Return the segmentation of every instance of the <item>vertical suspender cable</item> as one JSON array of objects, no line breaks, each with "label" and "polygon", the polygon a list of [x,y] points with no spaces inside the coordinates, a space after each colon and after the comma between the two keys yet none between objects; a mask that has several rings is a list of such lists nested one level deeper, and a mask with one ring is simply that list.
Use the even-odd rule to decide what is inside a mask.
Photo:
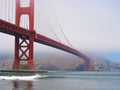
[{"label": "vertical suspender cable", "polygon": [[5,0],[4,2],[4,10],[5,8],[4,13],[4,17],[5,15],[4,20],[6,20],[6,12],[7,4],[6,6],[7,2],[5,4]]},{"label": "vertical suspender cable", "polygon": [[15,22],[13,17],[15,17],[15,12],[14,14],[15,9],[14,11],[15,8],[13,7],[16,7],[14,1],[15,0],[12,0],[12,12],[11,10],[12,14],[11,17],[12,15],[12,23],[16,23]]},{"label": "vertical suspender cable", "polygon": [[[42,15],[41,20],[41,24],[39,21],[41,29],[43,32],[44,30],[44,24],[43,20],[44,22],[43,18],[44,18]],[[42,33],[41,30],[40,32]],[[44,36],[44,31],[43,34]]]},{"label": "vertical suspender cable", "polygon": [[6,21],[8,21],[8,17],[9,5],[8,1],[10,0],[7,0],[6,3]]},{"label": "vertical suspender cable", "polygon": [[3,7],[2,16],[3,21],[4,19],[4,10],[5,12],[4,7],[4,0],[2,0],[2,9]]},{"label": "vertical suspender cable", "polygon": [[3,7],[3,0],[1,0],[1,19],[3,19],[3,10],[4,12]]},{"label": "vertical suspender cable", "polygon": [[27,29],[27,21],[26,18],[27,19],[26,15],[24,15],[25,19],[25,28]]},{"label": "vertical suspender cable", "polygon": [[3,0],[1,0],[1,9],[2,19],[4,19],[4,6],[3,8],[4,4],[3,6]]},{"label": "vertical suspender cable", "polygon": [[11,21],[13,24],[13,0],[11,0]]},{"label": "vertical suspender cable", "polygon": [[[1,16],[2,12],[0,7],[1,14],[0,12],[0,20],[1,18],[2,14]],[[0,1],[0,5],[2,8],[2,1]]]},{"label": "vertical suspender cable", "polygon": [[46,31],[45,33],[46,29],[46,20],[44,20],[44,32],[43,30],[44,34],[45,35],[46,35]]},{"label": "vertical suspender cable", "polygon": [[41,24],[42,22],[43,24],[43,35],[46,35],[46,27],[45,29],[46,23],[45,16],[43,14],[42,18],[43,16]]},{"label": "vertical suspender cable", "polygon": [[46,34],[48,37],[48,33],[47,30],[48,32],[47,23],[47,18],[45,18],[46,24],[45,22]]},{"label": "vertical suspender cable", "polygon": [[10,7],[10,0],[8,0],[8,18],[7,16],[9,23],[10,21],[10,15],[11,17],[10,12],[11,8]]},{"label": "vertical suspender cable", "polygon": [[24,24],[23,26],[25,29],[25,21],[26,23],[25,19],[25,15],[23,15],[24,20]]},{"label": "vertical suspender cable", "polygon": [[23,15],[24,19],[24,28],[26,28],[26,19],[25,15]]}]

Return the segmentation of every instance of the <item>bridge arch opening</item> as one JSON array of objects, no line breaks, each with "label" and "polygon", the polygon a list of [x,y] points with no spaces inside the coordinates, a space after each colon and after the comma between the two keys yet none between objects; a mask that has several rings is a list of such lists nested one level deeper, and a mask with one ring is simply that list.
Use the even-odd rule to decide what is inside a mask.
[{"label": "bridge arch opening", "polygon": [[30,0],[20,0],[20,7],[29,7],[30,5]]},{"label": "bridge arch opening", "polygon": [[26,14],[22,15],[21,15],[20,19],[21,23],[20,21],[20,27],[22,27],[29,30],[29,16]]}]

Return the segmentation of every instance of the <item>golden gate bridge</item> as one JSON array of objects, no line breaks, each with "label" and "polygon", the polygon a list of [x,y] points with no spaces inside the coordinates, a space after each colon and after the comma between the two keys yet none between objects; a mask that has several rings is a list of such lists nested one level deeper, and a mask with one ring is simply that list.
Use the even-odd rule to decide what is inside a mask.
[{"label": "golden gate bridge", "polygon": [[[86,55],[75,49],[71,46],[65,45],[65,44],[53,39],[49,38],[48,37],[38,33],[34,30],[34,7],[35,1],[33,0],[29,0],[28,6],[21,6],[21,0],[14,0],[15,2],[16,3],[15,8],[15,15],[12,16],[15,16],[15,24],[9,22],[9,18],[8,20],[4,20],[4,18],[0,18],[0,32],[3,33],[8,34],[15,37],[15,42],[14,55],[13,70],[31,70],[35,70],[34,61],[34,42],[40,43],[54,48],[59,49],[66,52],[70,53],[79,57],[83,59],[84,59],[84,70],[88,70],[88,71],[92,70],[92,59]],[[21,27],[20,25],[22,21],[21,19],[22,15],[27,15],[28,17],[29,22],[27,26],[27,28]],[[5,17],[4,15],[9,15],[11,10],[8,9],[13,6],[13,4],[13,0],[8,0],[9,3],[8,4],[5,8],[9,8],[4,11],[5,14],[2,16]],[[25,65],[21,64],[22,60],[24,63],[24,61],[28,63]],[[5,2],[5,0],[1,0],[0,4],[2,5],[2,2]],[[70,44],[68,40],[66,41]],[[66,35],[63,32],[64,36]],[[54,33],[56,36],[56,37],[58,36]],[[66,36],[65,38],[67,39]]]}]

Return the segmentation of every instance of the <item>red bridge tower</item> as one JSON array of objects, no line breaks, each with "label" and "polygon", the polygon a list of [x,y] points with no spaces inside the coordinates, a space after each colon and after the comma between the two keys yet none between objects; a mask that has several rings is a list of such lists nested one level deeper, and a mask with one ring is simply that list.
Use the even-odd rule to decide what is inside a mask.
[{"label": "red bridge tower", "polygon": [[15,24],[18,26],[20,26],[20,19],[22,15],[28,15],[29,19],[29,25],[28,29],[29,28],[28,30],[30,30],[30,34],[28,38],[28,36],[20,35],[15,35],[15,48],[14,59],[13,70],[34,70],[34,67],[33,54],[34,38],[35,34],[34,27],[34,0],[30,0],[30,5],[27,7],[21,7],[20,4],[20,0],[16,0],[16,17],[15,21],[16,19]]}]

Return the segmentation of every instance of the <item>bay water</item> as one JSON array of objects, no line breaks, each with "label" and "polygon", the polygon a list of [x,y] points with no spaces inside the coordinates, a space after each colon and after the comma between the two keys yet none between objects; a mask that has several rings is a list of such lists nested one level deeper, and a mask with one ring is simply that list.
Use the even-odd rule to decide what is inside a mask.
[{"label": "bay water", "polygon": [[89,72],[71,71],[50,71],[47,73],[24,73],[6,72],[0,72],[0,90],[120,90],[120,72]]}]

